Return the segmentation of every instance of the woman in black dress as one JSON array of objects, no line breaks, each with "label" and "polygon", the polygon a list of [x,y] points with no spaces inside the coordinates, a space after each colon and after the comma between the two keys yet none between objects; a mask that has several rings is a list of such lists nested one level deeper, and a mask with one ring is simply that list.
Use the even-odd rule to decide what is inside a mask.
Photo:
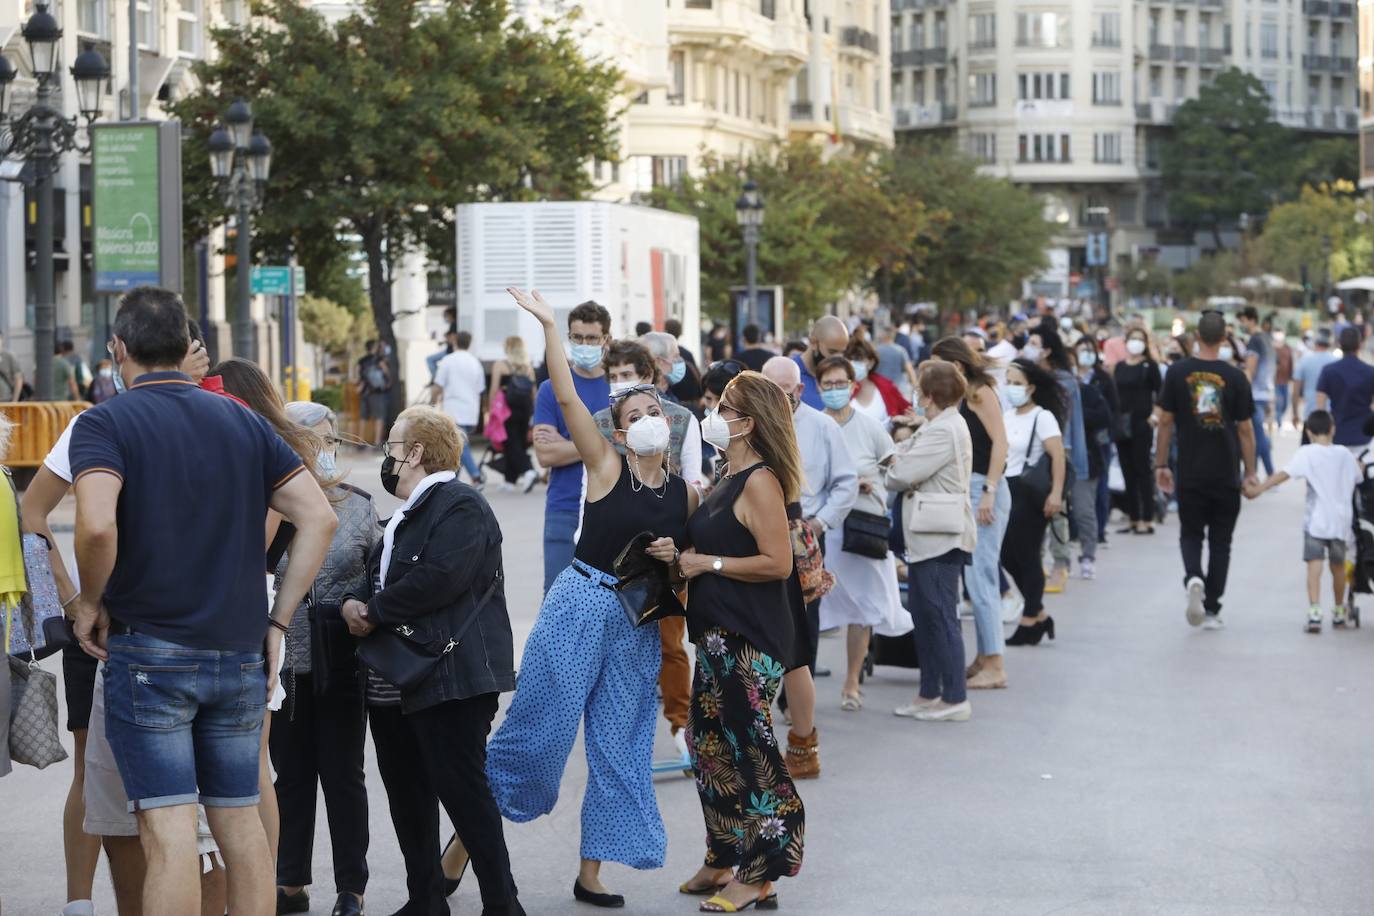
[{"label": "woman in black dress", "polygon": [[728,383],[717,407],[703,422],[703,438],[724,455],[728,470],[687,526],[690,546],[678,559],[679,574],[692,582],[688,613],[689,632],[698,651],[687,737],[708,835],[704,866],[679,890],[687,894],[715,895],[701,905],[702,912],[733,912],[750,905],[777,906],[771,882],[800,872],[804,841],[804,811],[773,732],[770,710],[796,639],[785,586],[794,566],[785,506],[800,497],[801,467],[788,403],[780,388],[757,372],[745,371]]},{"label": "woman in black dress", "polygon": [[1121,427],[1118,431],[1117,449],[1124,480],[1127,508],[1130,524],[1117,533],[1153,534],[1154,509],[1154,475],[1151,457],[1153,438],[1152,411],[1162,385],[1162,375],[1151,351],[1147,331],[1134,327],[1126,335],[1125,344],[1127,352],[1125,360],[1116,364],[1113,375],[1120,405]]}]

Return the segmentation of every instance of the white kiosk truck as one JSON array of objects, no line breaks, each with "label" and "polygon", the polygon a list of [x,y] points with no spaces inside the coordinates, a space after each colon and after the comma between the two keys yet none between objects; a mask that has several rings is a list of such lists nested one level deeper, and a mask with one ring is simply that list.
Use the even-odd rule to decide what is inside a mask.
[{"label": "white kiosk truck", "polygon": [[538,289],[555,308],[560,329],[566,331],[566,315],[579,303],[593,299],[608,309],[612,317],[611,335],[617,338],[633,335],[635,324],[644,320],[660,331],[668,318],[678,318],[685,331],[681,342],[695,353],[700,351],[699,232],[696,218],[647,207],[594,201],[585,202],[487,203],[467,204],[457,207],[457,327],[473,333],[473,352],[485,362],[501,358],[506,337],[522,335],[536,364],[542,361],[543,335],[536,321],[520,309],[505,291],[509,286]]}]

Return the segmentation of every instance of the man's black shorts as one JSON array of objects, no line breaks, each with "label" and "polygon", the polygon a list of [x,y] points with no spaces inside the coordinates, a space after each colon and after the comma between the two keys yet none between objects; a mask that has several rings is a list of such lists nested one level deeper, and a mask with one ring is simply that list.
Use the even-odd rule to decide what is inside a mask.
[{"label": "man's black shorts", "polygon": [[62,666],[67,708],[67,730],[74,731],[88,728],[93,699],[93,693],[98,661],[76,645],[69,645],[62,650],[63,658]]}]

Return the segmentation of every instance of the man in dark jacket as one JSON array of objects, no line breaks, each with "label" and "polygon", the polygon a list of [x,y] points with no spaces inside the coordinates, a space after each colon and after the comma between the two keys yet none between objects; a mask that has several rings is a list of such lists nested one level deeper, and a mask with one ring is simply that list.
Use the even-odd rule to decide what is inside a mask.
[{"label": "man in dark jacket", "polygon": [[[486,742],[501,692],[514,689],[513,641],[504,593],[501,557],[502,534],[492,510],[479,493],[456,479],[464,438],[452,419],[431,407],[412,407],[401,413],[388,436],[382,470],[382,486],[407,502],[388,521],[382,541],[374,547],[369,576],[377,587],[367,603],[350,597],[341,610],[353,634],[364,637],[378,627],[405,628],[407,636],[442,652],[427,678],[401,693],[401,709],[372,715],[373,738],[407,872],[409,902],[401,912],[421,916],[447,912],[445,876],[439,866],[437,795],[457,831],[451,846],[468,851],[481,891],[484,915],[521,914],[499,813],[486,778]],[[368,658],[366,638],[360,652]]]}]

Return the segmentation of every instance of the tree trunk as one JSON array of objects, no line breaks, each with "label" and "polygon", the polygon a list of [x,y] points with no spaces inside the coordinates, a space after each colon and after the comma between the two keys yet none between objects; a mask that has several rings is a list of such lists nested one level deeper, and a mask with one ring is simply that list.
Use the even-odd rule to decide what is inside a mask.
[{"label": "tree trunk", "polygon": [[390,253],[385,247],[383,229],[374,223],[357,224],[368,264],[369,298],[379,338],[394,349],[396,344],[393,326]]},{"label": "tree trunk", "polygon": [[1223,249],[1222,241],[1220,235],[1219,222],[1214,221],[1211,226],[1211,231],[1217,253],[1220,253]]}]

